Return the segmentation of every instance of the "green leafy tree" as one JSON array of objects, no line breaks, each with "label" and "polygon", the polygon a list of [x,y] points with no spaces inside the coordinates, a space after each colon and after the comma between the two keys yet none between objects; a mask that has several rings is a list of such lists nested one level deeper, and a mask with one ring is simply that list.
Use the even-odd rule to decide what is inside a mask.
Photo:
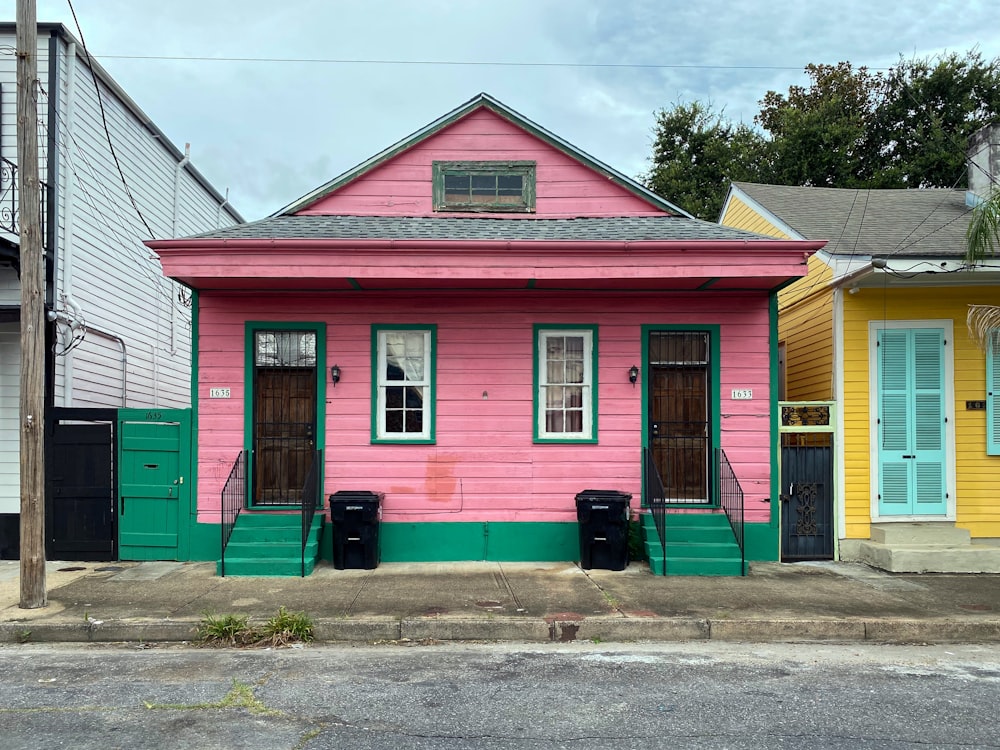
[{"label": "green leafy tree", "polygon": [[[966,262],[970,264],[980,263],[988,258],[995,258],[1000,252],[1000,190],[994,189],[988,197],[974,208],[967,232]],[[986,350],[992,332],[1000,328],[1000,307],[993,305],[970,305],[967,318],[967,327],[982,350]]]},{"label": "green leafy tree", "polygon": [[748,125],[732,123],[710,105],[695,101],[690,103],[678,103],[671,109],[657,111],[652,166],[645,176],[646,185],[698,218],[714,221],[718,218],[724,197],[724,186],[733,180],[760,180],[768,157],[768,145],[763,137]]},{"label": "green leafy tree", "polygon": [[864,67],[855,69],[848,61],[834,65],[810,64],[804,69],[810,80],[809,86],[792,86],[785,95],[769,90],[760,102],[761,110],[754,120],[770,135],[773,151],[773,161],[769,181],[779,184],[839,187],[857,187],[870,184],[877,161],[877,144],[872,142],[873,123],[885,83],[881,74],[872,74]]},{"label": "green leafy tree", "polygon": [[716,221],[729,182],[736,180],[848,188],[964,187],[968,137],[986,123],[1000,119],[1000,59],[984,60],[977,51],[922,59],[902,60],[887,72],[875,72],[843,62],[834,65],[810,64],[805,69],[807,84],[790,87],[784,94],[769,90],[760,101],[761,111],[754,118],[755,127],[731,123],[711,107],[697,102],[680,104],[657,113],[651,167],[645,177],[647,186],[701,218]]}]

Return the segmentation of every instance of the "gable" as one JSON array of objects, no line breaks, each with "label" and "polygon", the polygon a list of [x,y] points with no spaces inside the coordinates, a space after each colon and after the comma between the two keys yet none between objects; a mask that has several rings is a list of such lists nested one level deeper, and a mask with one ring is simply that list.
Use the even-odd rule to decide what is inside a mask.
[{"label": "gable", "polygon": [[[469,214],[433,210],[433,174],[435,162],[530,162],[534,164],[534,210],[518,217],[557,218],[665,215],[668,211],[640,197],[617,182],[543,139],[483,106],[407,147],[378,165],[294,213],[298,215],[445,216],[461,216]],[[505,212],[497,215],[509,218],[518,216]],[[480,212],[477,216],[491,216]]]},{"label": "gable", "polygon": [[724,208],[722,216],[719,221],[721,225],[745,230],[769,236],[785,239],[792,239],[791,235],[768,218],[749,201],[742,198],[736,191],[732,190]]}]

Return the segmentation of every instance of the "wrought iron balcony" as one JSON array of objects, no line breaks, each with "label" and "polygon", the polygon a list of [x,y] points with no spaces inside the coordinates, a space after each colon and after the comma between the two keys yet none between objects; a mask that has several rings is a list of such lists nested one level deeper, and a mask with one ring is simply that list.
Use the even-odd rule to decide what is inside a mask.
[{"label": "wrought iron balcony", "polygon": [[[5,157],[0,157],[0,235],[12,235],[9,239],[20,237],[18,194],[17,165]],[[45,229],[46,216],[47,184],[41,181],[40,186],[40,213],[42,224],[41,235],[44,248],[47,239]]]}]

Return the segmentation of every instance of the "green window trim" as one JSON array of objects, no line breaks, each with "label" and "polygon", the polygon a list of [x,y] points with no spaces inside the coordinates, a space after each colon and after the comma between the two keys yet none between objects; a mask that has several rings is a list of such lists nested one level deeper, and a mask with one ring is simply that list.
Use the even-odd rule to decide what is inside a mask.
[{"label": "green window trim", "polygon": [[986,443],[987,455],[1000,455],[1000,404],[998,400],[1000,396],[1000,329],[995,329],[989,334],[986,358],[986,404],[987,408],[986,419]]},{"label": "green window trim", "polygon": [[[598,443],[598,326],[590,324],[535,324],[533,328],[533,416],[534,432],[533,439],[535,443]],[[564,383],[547,383],[548,361],[546,350],[548,340],[563,337],[582,338],[583,347],[581,364],[583,368],[582,378],[581,382],[582,400],[579,410],[573,406],[570,411],[581,414],[580,431],[548,431],[547,426],[547,398],[543,395],[549,387],[564,388]]]},{"label": "green window trim", "polygon": [[435,161],[432,168],[433,198],[433,210],[438,211],[504,213],[533,213],[535,209],[536,164],[532,161]]},{"label": "green window trim", "polygon": [[[408,324],[402,325],[379,324],[371,326],[371,388],[371,444],[434,444],[436,440],[436,386],[437,326],[433,324]],[[389,357],[387,341],[391,334],[407,335],[416,333],[423,334],[423,351],[421,359],[426,363],[421,376],[416,378],[403,372],[403,377],[398,380],[390,380],[383,376],[387,369],[384,365]],[[387,431],[387,416],[389,411],[395,411],[405,425],[408,412],[414,411],[407,400],[413,388],[422,390],[421,431],[412,433]],[[392,396],[390,389],[400,390],[402,400],[396,409],[387,409],[387,403]],[[415,386],[402,386],[411,381]]]}]

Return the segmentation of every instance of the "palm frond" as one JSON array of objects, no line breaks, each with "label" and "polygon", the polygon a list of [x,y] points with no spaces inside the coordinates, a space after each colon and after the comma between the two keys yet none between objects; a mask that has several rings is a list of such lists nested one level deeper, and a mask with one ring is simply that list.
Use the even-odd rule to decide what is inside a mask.
[{"label": "palm frond", "polygon": [[1000,306],[994,305],[969,305],[967,317],[967,326],[970,335],[982,351],[987,351],[991,336],[995,336],[1000,327]]},{"label": "palm frond", "polygon": [[988,197],[973,208],[971,217],[966,236],[966,250],[965,261],[972,266],[988,258],[1000,255],[1000,190],[994,190]]}]

